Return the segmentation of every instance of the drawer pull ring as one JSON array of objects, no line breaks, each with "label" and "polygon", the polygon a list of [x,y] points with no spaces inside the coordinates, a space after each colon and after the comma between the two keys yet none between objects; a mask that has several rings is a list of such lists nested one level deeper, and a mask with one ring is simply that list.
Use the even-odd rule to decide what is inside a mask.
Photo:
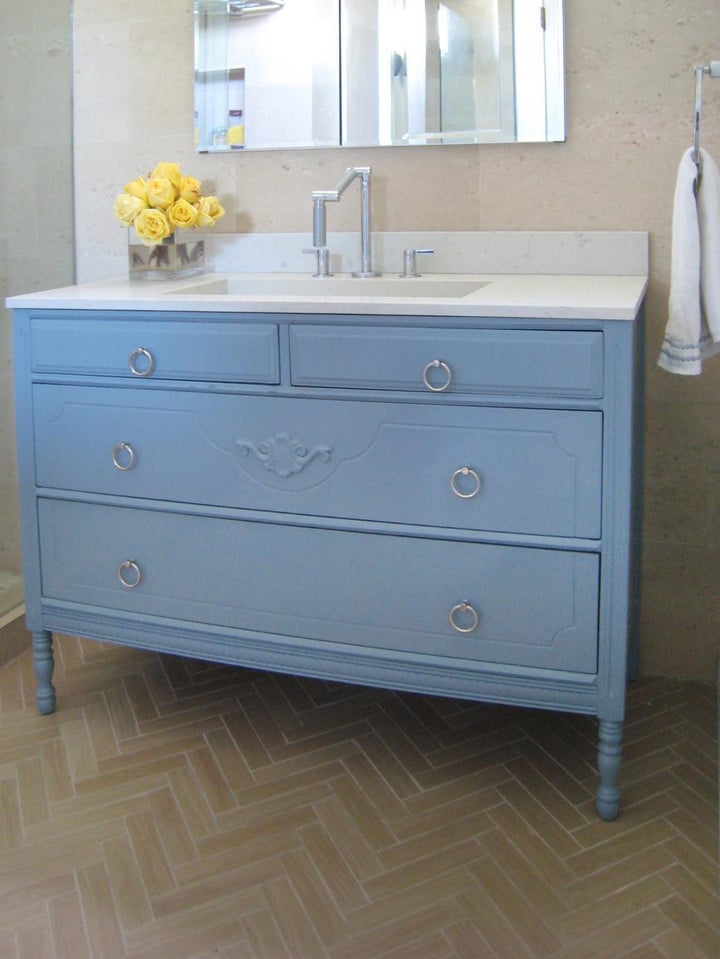
[{"label": "drawer pull ring", "polygon": [[[481,486],[481,482],[479,474],[470,467],[465,466],[455,471],[452,475],[450,482],[451,489],[458,497],[466,499],[472,498],[480,492]],[[468,492],[463,492],[457,485],[457,479],[460,477],[469,477],[472,481],[472,487]]]},{"label": "drawer pull ring", "polygon": [[[473,632],[477,627],[479,623],[479,616],[475,609],[467,602],[463,602],[454,606],[450,611],[449,620],[452,627],[458,632],[465,634]],[[456,617],[459,612],[464,617],[470,616],[470,625],[466,626],[461,626]]]},{"label": "drawer pull ring", "polygon": [[114,447],[112,451],[112,461],[114,466],[121,471],[129,471],[134,467],[136,460],[136,455],[134,450],[131,445],[126,442],[121,442]]},{"label": "drawer pull ring", "polygon": [[132,589],[138,587],[142,580],[142,573],[137,563],[133,560],[126,560],[118,566],[117,576],[122,585],[128,589]]},{"label": "drawer pull ring", "polygon": [[[150,351],[143,347],[134,350],[130,355],[128,359],[128,364],[132,374],[139,377],[148,377],[153,373],[155,364],[154,359]],[[145,361],[139,369],[137,365],[137,360],[142,357]]]},{"label": "drawer pull ring", "polygon": [[[442,392],[448,389],[451,384],[452,378],[452,372],[449,366],[443,360],[435,359],[426,365],[423,371],[423,382],[426,388],[433,392]],[[431,370],[439,368],[443,370],[446,378],[444,383],[438,386],[432,385],[429,379],[429,374]]]}]

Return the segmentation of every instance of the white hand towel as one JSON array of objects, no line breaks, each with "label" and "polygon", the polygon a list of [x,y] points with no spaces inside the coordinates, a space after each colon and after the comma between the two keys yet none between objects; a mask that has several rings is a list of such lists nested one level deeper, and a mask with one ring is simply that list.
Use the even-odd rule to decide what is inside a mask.
[{"label": "white hand towel", "polygon": [[671,287],[668,307],[669,317],[657,365],[670,372],[695,376],[702,372],[702,361],[720,351],[720,174],[713,160],[705,150],[700,150],[702,171],[697,197],[693,189],[697,171],[690,148],[683,156],[679,167],[674,198],[672,240]]},{"label": "white hand towel", "polygon": [[715,163],[706,151],[701,149],[702,171],[698,196],[698,207],[700,234],[701,302],[702,314],[713,341],[720,342],[720,173]]}]

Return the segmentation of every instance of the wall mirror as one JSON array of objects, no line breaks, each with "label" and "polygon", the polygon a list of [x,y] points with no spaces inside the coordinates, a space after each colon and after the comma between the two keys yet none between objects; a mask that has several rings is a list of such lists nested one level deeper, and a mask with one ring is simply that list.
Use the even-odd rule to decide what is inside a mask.
[{"label": "wall mirror", "polygon": [[195,124],[197,149],[202,152],[320,147],[557,141],[565,138],[563,0],[194,0],[195,36]]}]

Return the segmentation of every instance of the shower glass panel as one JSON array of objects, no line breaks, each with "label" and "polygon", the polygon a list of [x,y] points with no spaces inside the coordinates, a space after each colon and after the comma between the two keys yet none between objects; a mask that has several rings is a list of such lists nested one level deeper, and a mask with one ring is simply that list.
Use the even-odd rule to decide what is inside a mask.
[{"label": "shower glass panel", "polygon": [[11,314],[4,306],[6,296],[65,285],[74,281],[72,134],[72,0],[48,0],[30,17],[26,3],[2,2],[3,27],[0,36],[0,88],[5,93],[0,99],[0,166],[3,171],[3,189],[6,197],[27,198],[28,202],[7,204],[0,222],[0,630],[18,617],[23,602],[16,465],[13,391]]}]

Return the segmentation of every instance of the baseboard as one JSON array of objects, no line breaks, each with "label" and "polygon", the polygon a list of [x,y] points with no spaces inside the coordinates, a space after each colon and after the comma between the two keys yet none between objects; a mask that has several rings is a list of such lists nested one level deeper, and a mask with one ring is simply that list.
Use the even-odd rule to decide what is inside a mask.
[{"label": "baseboard", "polygon": [[0,620],[0,667],[15,658],[31,646],[31,636],[25,627],[24,614],[24,607],[20,606],[18,610],[4,616]]}]

